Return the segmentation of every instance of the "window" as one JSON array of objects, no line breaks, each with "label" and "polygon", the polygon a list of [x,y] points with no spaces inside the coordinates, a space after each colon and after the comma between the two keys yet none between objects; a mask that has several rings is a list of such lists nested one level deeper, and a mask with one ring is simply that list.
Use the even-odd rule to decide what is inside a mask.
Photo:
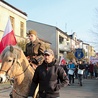
[{"label": "window", "polygon": [[67,36],[67,41],[69,41],[69,38]]},{"label": "window", "polygon": [[24,23],[22,22],[20,22],[20,36],[23,37],[24,37]]},{"label": "window", "polygon": [[11,24],[14,31],[14,21],[15,21],[14,17],[10,16]]},{"label": "window", "polygon": [[64,39],[63,37],[59,36],[59,42],[62,43]]}]

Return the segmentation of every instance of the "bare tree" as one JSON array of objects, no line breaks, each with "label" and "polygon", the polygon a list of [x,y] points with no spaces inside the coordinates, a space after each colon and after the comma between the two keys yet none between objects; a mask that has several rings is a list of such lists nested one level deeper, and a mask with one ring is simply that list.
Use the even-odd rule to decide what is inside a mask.
[{"label": "bare tree", "polygon": [[92,36],[91,37],[91,41],[87,42],[90,43],[94,48],[94,49],[98,51],[98,9],[96,7],[95,12],[96,17],[95,15],[96,18],[92,27],[93,27],[92,31],[91,29],[90,32]]}]

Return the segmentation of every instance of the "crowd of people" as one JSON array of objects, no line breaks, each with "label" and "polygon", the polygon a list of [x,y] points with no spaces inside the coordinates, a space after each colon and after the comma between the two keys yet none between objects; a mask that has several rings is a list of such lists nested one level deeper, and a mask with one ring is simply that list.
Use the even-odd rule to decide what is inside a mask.
[{"label": "crowd of people", "polygon": [[69,78],[69,84],[70,86],[73,82],[74,84],[74,79],[78,79],[78,81],[81,87],[83,84],[83,79],[89,79],[87,78],[93,79],[94,78],[98,79],[98,62],[96,63],[94,63],[90,62],[90,63],[85,61],[79,60],[81,61],[77,61],[75,64],[73,61],[69,61],[69,62],[63,65],[60,65],[63,67]]}]

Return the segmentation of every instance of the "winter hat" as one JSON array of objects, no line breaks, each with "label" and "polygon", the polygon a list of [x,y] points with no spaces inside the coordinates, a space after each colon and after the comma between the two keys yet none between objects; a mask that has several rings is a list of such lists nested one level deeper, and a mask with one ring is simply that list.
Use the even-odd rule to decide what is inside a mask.
[{"label": "winter hat", "polygon": [[36,36],[37,36],[37,32],[34,30],[29,30],[29,33],[28,31],[27,35],[34,34]]}]

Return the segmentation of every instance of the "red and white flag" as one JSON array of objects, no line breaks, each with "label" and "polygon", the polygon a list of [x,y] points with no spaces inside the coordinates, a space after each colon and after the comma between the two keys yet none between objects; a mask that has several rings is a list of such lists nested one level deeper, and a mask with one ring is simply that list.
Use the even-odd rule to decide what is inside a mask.
[{"label": "red and white flag", "polygon": [[65,65],[66,63],[66,61],[62,55],[60,61],[59,65]]},{"label": "red and white flag", "polygon": [[13,31],[10,19],[9,17],[7,24],[2,38],[0,44],[0,55],[1,53],[4,49],[6,46],[11,45],[16,45],[17,43],[14,33],[14,31]]}]

